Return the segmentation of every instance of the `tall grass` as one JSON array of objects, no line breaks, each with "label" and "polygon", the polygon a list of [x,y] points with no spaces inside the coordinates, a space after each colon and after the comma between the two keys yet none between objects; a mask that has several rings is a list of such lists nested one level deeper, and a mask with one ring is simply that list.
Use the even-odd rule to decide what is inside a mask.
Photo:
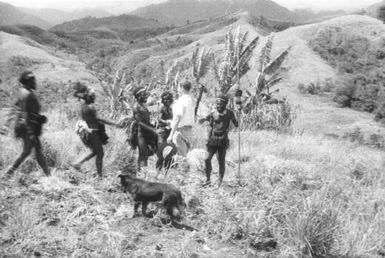
[{"label": "tall grass", "polygon": [[[73,131],[74,121],[66,121],[66,114],[48,113],[49,121],[42,136],[47,157],[57,169],[51,178],[46,178],[33,167],[27,176],[37,178],[22,185],[17,182],[0,182],[0,256],[106,257],[251,257],[381,257],[385,242],[385,195],[384,156],[382,151],[341,139],[327,139],[310,135],[282,134],[272,131],[242,131],[242,143],[241,186],[237,185],[237,138],[234,132],[230,134],[230,147],[227,158],[227,168],[223,187],[218,189],[214,187],[201,188],[200,184],[205,178],[202,172],[191,169],[188,173],[179,169],[170,171],[167,181],[179,187],[188,203],[195,203],[186,209],[185,222],[199,229],[197,233],[187,233],[158,223],[156,218],[150,220],[145,218],[129,219],[133,214],[132,200],[121,191],[117,177],[120,167],[126,162],[127,152],[124,133],[117,129],[108,128],[110,143],[105,146],[104,178],[100,181],[93,179],[95,165],[93,160],[85,164],[82,172],[76,172],[65,164],[88,152]],[[12,136],[2,136],[0,159],[7,167],[20,150]],[[203,148],[206,135],[203,129],[197,127],[195,147]],[[213,180],[217,178],[217,161],[213,159]],[[156,173],[151,169],[156,158],[150,157],[149,173]]]}]

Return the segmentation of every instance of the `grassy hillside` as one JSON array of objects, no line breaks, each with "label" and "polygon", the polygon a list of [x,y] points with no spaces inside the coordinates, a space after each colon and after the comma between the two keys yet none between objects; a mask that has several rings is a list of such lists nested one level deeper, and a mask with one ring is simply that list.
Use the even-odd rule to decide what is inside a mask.
[{"label": "grassy hillside", "polygon": [[[298,103],[301,107],[301,111],[297,119],[296,125],[299,129],[314,133],[333,134],[342,135],[353,132],[359,127],[365,134],[380,133],[384,133],[383,127],[378,123],[374,122],[374,116],[346,108],[342,108],[337,103],[333,101],[333,90],[340,87],[344,81],[342,76],[336,67],[322,58],[317,52],[313,51],[309,42],[315,40],[318,32],[326,30],[330,28],[337,28],[341,31],[359,31],[360,37],[368,37],[375,45],[381,37],[384,28],[378,21],[369,17],[355,15],[357,16],[344,16],[319,23],[295,27],[276,34],[276,40],[273,47],[275,53],[278,53],[290,45],[293,47],[285,64],[288,68],[285,79],[280,87],[282,95],[287,95],[292,103]],[[321,88],[324,94],[316,95],[309,94],[305,95],[300,93],[299,88],[301,84],[306,86],[313,84]]]},{"label": "grassy hillside", "polygon": [[290,20],[291,14],[289,10],[269,0],[248,1],[227,1],[223,0],[211,1],[198,1],[191,0],[187,1],[169,1],[162,3],[141,8],[140,8],[132,13],[144,17],[156,19],[167,24],[183,25],[189,22],[193,22],[204,19],[216,18],[216,17],[236,12],[242,10],[248,10],[252,14],[256,16],[262,15],[267,18],[283,20]]},{"label": "grassy hillside", "polygon": [[[85,164],[81,173],[74,170],[68,164],[89,152],[73,131],[78,117],[78,102],[70,95],[71,82],[80,80],[97,88],[98,82],[82,64],[72,56],[27,38],[0,32],[0,73],[6,75],[0,87],[7,95],[1,101],[13,102],[17,76],[23,69],[32,69],[37,76],[44,113],[49,118],[42,137],[43,147],[49,166],[56,167],[51,178],[44,178],[33,157],[24,163],[11,181],[0,181],[0,256],[25,257],[238,257],[383,257],[385,250],[385,222],[384,129],[367,113],[340,108],[327,96],[303,95],[298,90],[298,84],[323,82],[327,79],[338,83],[339,72],[311,48],[308,42],[326,27],[344,24],[349,30],[362,28],[361,36],[372,35],[371,20],[357,16],[348,16],[318,24],[295,27],[275,34],[272,50],[273,57],[291,45],[289,56],[282,66],[284,78],[278,86],[280,96],[286,96],[292,106],[299,106],[299,111],[291,129],[284,134],[273,131],[241,131],[241,171],[239,179],[237,170],[238,154],[236,132],[231,131],[224,187],[199,187],[205,178],[202,170],[206,129],[196,125],[193,150],[186,161],[170,171],[166,179],[162,173],[160,179],[173,184],[180,188],[188,205],[185,211],[184,222],[198,229],[198,232],[185,232],[161,223],[162,213],[152,219],[140,218],[131,219],[133,212],[133,202],[120,188],[117,176],[130,157],[124,131],[108,128],[110,140],[105,149],[104,178],[96,181],[94,159]],[[230,28],[240,26],[240,31],[248,31],[250,39],[260,35],[260,43],[251,60],[252,68],[241,80],[242,87],[249,87],[256,79],[256,66],[260,49],[267,40],[265,28],[257,28],[250,24],[247,16],[239,15],[219,18],[208,24],[203,22],[177,28],[149,39],[137,38],[131,44],[119,39],[114,51],[110,40],[83,39],[88,41],[79,52],[94,55],[96,65],[106,64],[112,72],[121,69],[132,74],[144,84],[153,80],[164,79],[164,73],[177,59],[187,68],[191,66],[191,55],[196,46],[209,46],[220,54],[224,47],[224,37]],[[0,128],[0,172],[4,172],[21,150],[20,143],[13,138],[11,129]],[[151,157],[149,166],[144,175],[150,180],[155,180],[155,157]],[[99,91],[97,97],[98,108],[103,116],[109,116],[103,96]],[[68,33],[55,36],[80,44],[79,35]],[[200,81],[212,89],[217,85],[211,73]],[[217,164],[214,158],[213,182],[217,179]],[[0,124],[5,124],[5,112],[1,109]],[[37,31],[37,35],[47,36],[44,31]],[[109,45],[110,49],[102,49],[103,44]]]},{"label": "grassy hillside", "polygon": [[85,64],[78,62],[75,57],[56,50],[54,48],[45,46],[29,39],[3,32],[0,32],[0,52],[3,53],[0,57],[0,71],[2,82],[0,89],[4,93],[1,97],[1,106],[14,101],[12,98],[17,89],[16,87],[18,77],[22,71],[29,70],[33,71],[37,78],[39,93],[43,94],[47,98],[43,98],[44,102],[52,104],[58,101],[63,102],[60,98],[65,95],[72,82],[79,80],[91,85],[96,85],[97,81],[95,77],[85,68]]},{"label": "grassy hillside", "polygon": [[317,18],[328,16],[339,15],[344,13],[340,11],[332,12],[324,12],[316,13],[310,10],[304,10],[300,9],[291,11],[286,8],[279,5],[273,1],[267,0],[208,0],[204,1],[192,0],[171,0],[166,2],[158,4],[155,4],[140,8],[133,12],[133,14],[143,16],[143,17],[155,19],[166,24],[179,25],[184,25],[189,23],[207,19],[213,19],[223,15],[225,15],[241,11],[248,11],[250,15],[258,17],[262,16],[267,19],[289,22],[303,22],[313,20]]},{"label": "grassy hillside", "polygon": [[157,21],[144,18],[132,15],[121,15],[119,16],[112,16],[103,18],[89,17],[84,18],[76,20],[72,20],[55,26],[51,28],[52,30],[72,32],[75,31],[87,31],[96,29],[102,26],[109,28],[113,30],[120,30],[136,28],[151,27],[157,27],[161,25]]}]

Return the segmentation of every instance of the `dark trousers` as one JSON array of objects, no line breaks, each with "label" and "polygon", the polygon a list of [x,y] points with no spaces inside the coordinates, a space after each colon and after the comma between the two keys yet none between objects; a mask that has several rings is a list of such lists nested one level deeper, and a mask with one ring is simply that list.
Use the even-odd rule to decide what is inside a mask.
[{"label": "dark trousers", "polygon": [[97,173],[100,177],[102,175],[103,165],[103,161],[104,153],[102,140],[98,132],[92,132],[91,136],[90,134],[90,139],[89,144],[86,145],[91,149],[91,153],[86,156],[78,163],[79,165],[87,161],[96,156],[96,163]]},{"label": "dark trousers", "polygon": [[219,181],[222,182],[224,176],[225,170],[225,161],[227,146],[207,146],[207,149],[208,155],[205,161],[205,169],[207,180],[208,181],[210,181],[210,179],[212,168],[211,161],[215,153],[217,153],[217,158],[219,166]]},{"label": "dark trousers", "polygon": [[23,151],[15,161],[12,166],[7,172],[9,174],[13,174],[13,173],[22,163],[30,154],[33,148],[35,149],[35,153],[37,161],[40,166],[43,170],[46,175],[50,175],[50,172],[44,156],[42,152],[42,148],[41,144],[40,139],[36,136],[32,138],[28,135],[26,134],[21,137],[21,138],[23,142]]}]

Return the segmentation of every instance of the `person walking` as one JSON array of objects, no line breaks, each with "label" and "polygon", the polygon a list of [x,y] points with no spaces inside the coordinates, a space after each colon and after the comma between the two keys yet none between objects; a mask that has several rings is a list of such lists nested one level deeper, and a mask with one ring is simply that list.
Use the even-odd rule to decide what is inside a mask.
[{"label": "person walking", "polygon": [[107,144],[109,138],[106,133],[105,124],[121,128],[123,127],[115,123],[102,118],[98,117],[96,109],[93,104],[95,103],[96,95],[94,90],[78,82],[74,87],[75,91],[74,96],[84,100],[80,110],[80,115],[82,120],[78,122],[76,130],[85,146],[91,149],[91,153],[90,153],[80,160],[72,165],[75,169],[80,170],[81,165],[92,158],[96,156],[96,163],[97,175],[100,179],[102,176],[103,164],[103,160],[104,154],[103,145]]},{"label": "person walking", "polygon": [[202,185],[205,186],[211,184],[211,173],[212,169],[211,160],[216,152],[219,166],[219,174],[218,187],[222,184],[225,172],[226,151],[229,145],[228,132],[229,132],[230,122],[232,122],[236,128],[238,126],[238,122],[235,117],[234,112],[226,107],[228,102],[228,97],[224,95],[219,95],[216,100],[216,110],[211,113],[206,117],[198,120],[201,124],[205,121],[209,121],[210,128],[207,143],[207,150],[208,154],[205,160],[205,164],[206,182]]},{"label": "person walking", "polygon": [[19,78],[19,81],[23,87],[20,88],[16,104],[19,109],[19,112],[14,130],[15,132],[15,137],[21,139],[23,143],[23,148],[22,152],[14,162],[12,166],[10,166],[6,172],[5,177],[8,179],[13,175],[15,171],[30,154],[33,148],[35,150],[36,158],[38,163],[46,176],[50,176],[50,171],[42,151],[42,146],[39,137],[42,132],[42,125],[47,122],[47,117],[43,115],[40,115],[41,107],[39,100],[34,92],[36,89],[36,79],[34,75],[31,71],[24,71]]}]

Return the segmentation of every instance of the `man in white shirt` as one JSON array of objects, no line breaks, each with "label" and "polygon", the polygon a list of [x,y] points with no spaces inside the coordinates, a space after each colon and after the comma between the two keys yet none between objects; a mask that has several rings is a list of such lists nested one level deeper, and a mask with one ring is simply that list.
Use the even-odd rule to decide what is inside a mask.
[{"label": "man in white shirt", "polygon": [[173,106],[173,120],[171,126],[171,131],[167,141],[172,142],[176,145],[178,155],[185,157],[191,147],[191,141],[193,137],[193,127],[195,120],[194,107],[195,109],[195,102],[190,92],[192,87],[191,82],[185,80],[178,88],[179,97],[180,96]]}]

